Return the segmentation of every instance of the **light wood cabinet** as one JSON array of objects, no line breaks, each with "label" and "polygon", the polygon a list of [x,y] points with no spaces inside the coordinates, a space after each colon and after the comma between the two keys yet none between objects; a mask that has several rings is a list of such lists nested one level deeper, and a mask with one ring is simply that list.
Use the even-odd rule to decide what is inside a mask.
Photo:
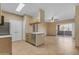
[{"label": "light wood cabinet", "polygon": [[27,33],[26,36],[26,40],[25,41],[30,43],[36,46],[39,46],[43,44],[44,42],[45,37],[43,33],[36,34],[34,33],[29,33],[31,34]]},{"label": "light wood cabinet", "polygon": [[44,10],[40,9],[39,8],[37,15],[37,17],[33,18],[30,22],[30,24],[34,24],[41,23],[45,21],[45,14]]},{"label": "light wood cabinet", "polygon": [[33,34],[36,35],[36,41],[35,45],[38,46],[44,44],[44,40],[45,38],[44,34]]},{"label": "light wood cabinet", "polygon": [[0,25],[1,23],[1,3],[0,5]]},{"label": "light wood cabinet", "polygon": [[28,33],[27,32],[25,41],[30,42],[31,42],[31,33]]},{"label": "light wood cabinet", "polygon": [[30,25],[35,24],[36,24],[40,23],[40,19],[33,19],[30,21]]},{"label": "light wood cabinet", "polygon": [[76,47],[79,47],[79,6],[76,6],[76,10],[75,23],[75,43]]},{"label": "light wood cabinet", "polygon": [[4,55],[8,54],[12,54],[12,42],[11,37],[6,37],[8,38],[4,37],[6,38],[0,38],[0,54],[2,55],[6,54]]}]

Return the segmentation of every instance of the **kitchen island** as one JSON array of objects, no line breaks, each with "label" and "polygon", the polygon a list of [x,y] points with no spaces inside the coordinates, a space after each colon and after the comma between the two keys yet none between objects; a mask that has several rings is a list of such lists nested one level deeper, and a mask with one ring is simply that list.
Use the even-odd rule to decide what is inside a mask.
[{"label": "kitchen island", "polygon": [[12,35],[0,35],[0,53],[1,55],[12,54],[12,40],[10,39],[12,39],[11,36]]},{"label": "kitchen island", "polygon": [[45,36],[43,32],[33,32],[31,33],[26,33],[26,42],[28,42],[36,46],[40,46],[40,45],[44,44],[44,42]]}]

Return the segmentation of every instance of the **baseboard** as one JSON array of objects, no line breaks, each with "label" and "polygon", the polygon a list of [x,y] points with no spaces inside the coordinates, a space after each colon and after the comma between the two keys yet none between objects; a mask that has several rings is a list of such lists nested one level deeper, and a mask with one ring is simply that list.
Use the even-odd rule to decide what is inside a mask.
[{"label": "baseboard", "polygon": [[[12,42],[22,41],[22,40],[12,40]],[[24,41],[24,40],[23,41]]]},{"label": "baseboard", "polygon": [[46,35],[49,36],[57,36],[55,35]]}]

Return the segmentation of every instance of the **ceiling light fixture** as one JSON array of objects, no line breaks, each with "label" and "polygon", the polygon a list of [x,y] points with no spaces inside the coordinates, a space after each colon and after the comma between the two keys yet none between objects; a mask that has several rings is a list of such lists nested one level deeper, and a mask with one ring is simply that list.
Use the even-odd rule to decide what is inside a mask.
[{"label": "ceiling light fixture", "polygon": [[55,20],[53,16],[51,19],[51,22],[55,22]]},{"label": "ceiling light fixture", "polygon": [[17,6],[16,11],[20,12],[23,8],[25,5],[26,4],[21,3]]}]

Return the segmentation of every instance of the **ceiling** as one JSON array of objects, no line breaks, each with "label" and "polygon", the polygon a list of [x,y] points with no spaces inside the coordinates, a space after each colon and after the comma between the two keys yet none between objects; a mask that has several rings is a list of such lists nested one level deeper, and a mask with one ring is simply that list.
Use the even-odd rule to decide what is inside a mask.
[{"label": "ceiling", "polygon": [[44,10],[45,12],[45,19],[47,20],[52,18],[50,17],[54,17],[56,19],[71,19],[75,17],[75,6],[79,4],[70,4],[64,3],[66,4],[62,3],[64,4],[58,3],[24,3],[25,5],[23,9],[22,8],[21,12],[17,12],[16,9],[19,3],[2,3],[1,6],[2,6],[2,10],[16,14],[20,15],[24,15],[24,14],[33,16],[34,17],[38,16],[37,15],[37,13],[40,8]]}]

